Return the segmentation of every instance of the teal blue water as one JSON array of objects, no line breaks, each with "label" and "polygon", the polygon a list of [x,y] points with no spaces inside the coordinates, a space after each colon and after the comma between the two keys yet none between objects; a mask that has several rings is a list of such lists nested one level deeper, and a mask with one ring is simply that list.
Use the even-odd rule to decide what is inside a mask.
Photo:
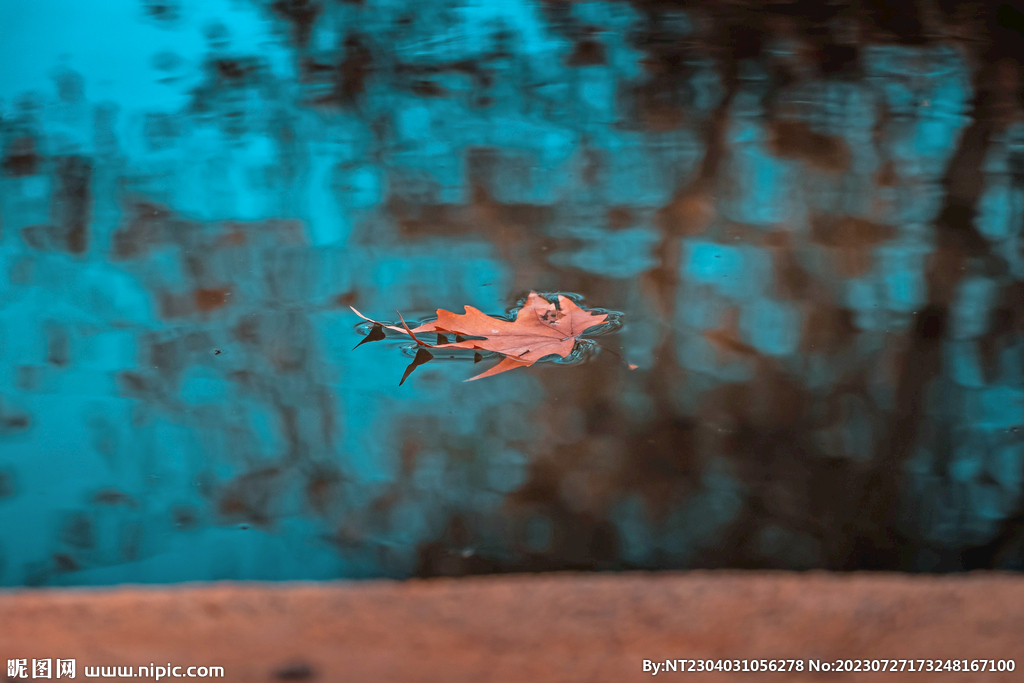
[{"label": "teal blue water", "polygon": [[[77,585],[228,579],[327,579],[516,571],[757,567],[933,571],[1024,566],[1024,163],[1024,129],[1015,64],[939,32],[850,34],[840,16],[770,17],[737,9],[616,2],[506,2],[105,0],[91,3],[12,0],[0,11],[0,585]],[[367,329],[348,306],[376,319],[417,321],[468,305],[504,316],[530,291],[570,293],[586,307],[614,312],[616,323],[572,358],[465,383],[494,359],[437,358],[398,383],[411,359],[398,340],[355,346]],[[1004,11],[992,41],[1017,31]]]}]

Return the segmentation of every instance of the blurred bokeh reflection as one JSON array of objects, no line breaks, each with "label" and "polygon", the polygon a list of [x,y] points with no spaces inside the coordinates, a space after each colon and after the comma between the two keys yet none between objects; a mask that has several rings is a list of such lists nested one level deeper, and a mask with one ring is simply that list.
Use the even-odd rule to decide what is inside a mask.
[{"label": "blurred bokeh reflection", "polygon": [[[899,24],[889,15],[852,16],[840,3],[764,13],[739,3],[689,7],[640,2],[199,0],[0,3],[0,585],[30,585],[431,575],[530,570],[719,567],[946,570],[1024,565],[1024,127],[1018,63],[1003,59],[1024,25],[1012,12],[965,22],[954,5]],[[469,384],[470,363],[437,360],[396,386],[409,358],[392,342],[361,346],[349,304],[372,316],[418,318],[466,304],[500,315],[530,290],[580,293],[587,305],[622,312],[623,328],[599,341],[640,368],[600,351],[579,365],[547,363]]]}]

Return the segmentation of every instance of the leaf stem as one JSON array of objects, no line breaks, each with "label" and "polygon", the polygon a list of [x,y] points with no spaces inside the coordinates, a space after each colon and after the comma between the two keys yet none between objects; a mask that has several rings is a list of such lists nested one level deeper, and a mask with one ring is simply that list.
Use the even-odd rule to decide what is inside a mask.
[{"label": "leaf stem", "polygon": [[630,370],[634,370],[638,368],[638,366],[634,364],[628,362],[624,357],[612,350],[591,339],[587,341],[593,344],[599,348],[610,353],[616,357],[624,363]]}]

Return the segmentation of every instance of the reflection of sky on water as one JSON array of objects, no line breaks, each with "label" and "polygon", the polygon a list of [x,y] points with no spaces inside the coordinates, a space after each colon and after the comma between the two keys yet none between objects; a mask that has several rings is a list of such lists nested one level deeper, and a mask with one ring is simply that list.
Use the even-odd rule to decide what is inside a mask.
[{"label": "reflection of sky on water", "polygon": [[[619,2],[216,2],[107,0],[104,7],[47,2],[0,5],[0,143],[0,528],[0,584],[79,584],[225,578],[328,578],[530,569],[717,566],[945,569],[975,566],[1024,567],[1021,504],[1024,408],[1022,124],[1003,112],[998,83],[978,89],[965,53],[950,40],[842,46],[854,67],[823,69],[798,31],[773,31],[757,57],[713,47],[712,16],[641,9]],[[631,373],[608,352],[579,365],[544,364],[466,385],[468,363],[430,363],[397,387],[408,357],[383,343],[358,348],[349,303],[371,316],[419,318],[467,304],[499,315],[527,290],[580,292],[588,305],[624,312],[624,328],[598,341],[641,368]]]}]

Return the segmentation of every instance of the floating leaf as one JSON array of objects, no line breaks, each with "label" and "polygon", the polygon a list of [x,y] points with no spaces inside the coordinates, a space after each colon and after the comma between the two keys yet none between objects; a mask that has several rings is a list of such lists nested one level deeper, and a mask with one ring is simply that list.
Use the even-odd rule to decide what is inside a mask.
[{"label": "floating leaf", "polygon": [[[402,327],[380,323],[365,316],[353,307],[350,307],[357,315],[379,327],[407,334],[420,346],[415,359],[406,371],[403,382],[414,368],[433,358],[424,348],[465,349],[475,350],[474,363],[483,359],[480,351],[494,352],[505,356],[498,364],[466,381],[487,377],[520,367],[528,367],[547,355],[555,355],[565,358],[572,353],[582,334],[591,328],[605,322],[609,315],[585,311],[571,299],[559,294],[555,302],[551,302],[535,292],[531,292],[524,306],[517,312],[515,320],[511,321],[490,316],[470,306],[464,306],[465,313],[459,314],[441,309],[437,310],[437,320],[411,329],[402,318]],[[427,344],[415,335],[435,332],[438,344]],[[456,342],[447,343],[447,334],[454,334]]]}]

